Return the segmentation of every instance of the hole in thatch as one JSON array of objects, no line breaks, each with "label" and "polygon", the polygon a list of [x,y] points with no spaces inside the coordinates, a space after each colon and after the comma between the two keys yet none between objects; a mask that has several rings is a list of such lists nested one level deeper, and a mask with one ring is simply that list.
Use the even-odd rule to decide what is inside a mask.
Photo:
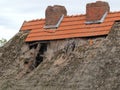
[{"label": "hole in thatch", "polygon": [[35,66],[36,68],[43,60],[44,56],[44,52],[47,51],[47,43],[42,43],[38,53],[36,57]]},{"label": "hole in thatch", "polygon": [[28,72],[30,72],[40,65],[41,63],[44,59],[44,54],[46,50],[47,52],[47,44],[49,43],[44,43],[36,42],[38,43],[34,42],[36,43],[32,43],[28,46],[30,46],[29,50],[30,49],[27,53],[28,57],[25,59],[24,63],[24,67],[26,71],[25,70],[26,74]]}]

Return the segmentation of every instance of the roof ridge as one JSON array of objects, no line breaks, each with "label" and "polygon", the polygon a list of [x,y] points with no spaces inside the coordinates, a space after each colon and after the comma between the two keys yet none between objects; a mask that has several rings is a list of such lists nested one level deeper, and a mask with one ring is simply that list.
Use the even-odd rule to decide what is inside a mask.
[{"label": "roof ridge", "polygon": [[85,16],[85,14],[84,14],[78,14],[74,15],[68,15],[64,17],[66,18],[74,17]]},{"label": "roof ridge", "polygon": [[46,18],[41,18],[39,19],[34,19],[26,21],[24,22],[31,22],[40,21],[44,21],[45,19]]},{"label": "roof ridge", "polygon": [[120,11],[112,11],[110,12],[109,13],[109,14],[120,13]]},{"label": "roof ridge", "polygon": [[[68,15],[64,17],[66,18],[77,17],[81,16],[85,16],[85,14],[78,14],[74,15]],[[40,21],[45,20],[45,18],[42,18],[38,19],[34,19],[26,21],[24,22],[29,22]]]},{"label": "roof ridge", "polygon": [[[78,14],[74,15],[68,15],[63,18],[67,18],[76,17],[85,16],[87,14]],[[44,21],[46,19],[44,18],[39,18],[41,19],[36,19],[25,21],[26,22],[31,22],[40,21]],[[109,13],[109,14],[120,13],[120,11],[112,11],[110,12]]]}]

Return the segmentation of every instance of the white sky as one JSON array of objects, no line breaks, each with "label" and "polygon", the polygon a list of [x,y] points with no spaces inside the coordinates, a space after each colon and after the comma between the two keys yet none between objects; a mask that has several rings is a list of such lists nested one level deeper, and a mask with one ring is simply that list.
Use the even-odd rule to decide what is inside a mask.
[{"label": "white sky", "polygon": [[[92,2],[98,1],[96,0],[9,0],[11,1],[7,0],[0,0],[0,39],[2,38],[6,38],[8,40],[16,34],[19,30],[24,20],[30,20],[44,18],[45,13],[44,13],[47,6],[50,5],[64,5],[66,7],[68,14],[69,15],[84,14],[86,9],[85,8],[87,3]],[[120,11],[120,0],[103,0],[101,1],[106,1],[110,4],[111,10],[112,11]]]}]

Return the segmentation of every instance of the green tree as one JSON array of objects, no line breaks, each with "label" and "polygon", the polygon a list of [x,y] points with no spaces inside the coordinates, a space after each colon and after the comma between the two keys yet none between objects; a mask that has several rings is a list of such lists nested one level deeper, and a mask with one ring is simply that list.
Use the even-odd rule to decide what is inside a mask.
[{"label": "green tree", "polygon": [[0,47],[4,45],[7,41],[7,40],[3,38],[1,39],[0,40]]}]

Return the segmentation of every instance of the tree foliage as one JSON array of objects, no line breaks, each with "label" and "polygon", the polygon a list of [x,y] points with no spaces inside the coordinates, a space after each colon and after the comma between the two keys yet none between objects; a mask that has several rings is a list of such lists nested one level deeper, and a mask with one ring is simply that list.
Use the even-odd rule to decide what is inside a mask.
[{"label": "tree foliage", "polygon": [[0,47],[4,45],[7,41],[7,40],[3,38],[1,39],[0,40]]}]

